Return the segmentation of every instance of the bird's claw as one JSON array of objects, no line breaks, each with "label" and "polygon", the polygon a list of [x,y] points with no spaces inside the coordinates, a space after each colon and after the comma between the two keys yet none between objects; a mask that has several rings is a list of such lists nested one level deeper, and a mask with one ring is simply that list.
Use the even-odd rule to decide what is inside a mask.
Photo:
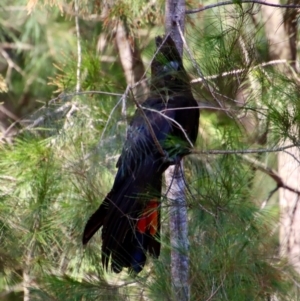
[{"label": "bird's claw", "polygon": [[163,157],[164,162],[169,164],[170,165],[175,165],[179,163],[181,159],[180,157],[176,155],[175,157],[170,157],[168,153],[169,152],[164,151],[164,159]]}]

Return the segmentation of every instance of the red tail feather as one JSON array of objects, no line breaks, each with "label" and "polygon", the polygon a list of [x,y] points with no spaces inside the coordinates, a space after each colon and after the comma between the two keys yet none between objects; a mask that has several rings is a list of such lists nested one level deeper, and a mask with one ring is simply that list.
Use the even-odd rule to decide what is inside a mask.
[{"label": "red tail feather", "polygon": [[153,236],[157,233],[159,221],[158,220],[159,217],[158,210],[159,203],[156,198],[152,200],[150,200],[143,212],[142,216],[141,217],[137,223],[136,227],[139,232],[144,234],[146,232]]}]

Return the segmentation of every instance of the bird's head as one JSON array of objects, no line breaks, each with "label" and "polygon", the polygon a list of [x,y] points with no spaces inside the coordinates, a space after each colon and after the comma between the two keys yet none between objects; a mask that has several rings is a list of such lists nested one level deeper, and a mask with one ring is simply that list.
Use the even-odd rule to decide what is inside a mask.
[{"label": "bird's head", "polygon": [[156,37],[156,45],[159,50],[155,58],[152,63],[151,68],[152,75],[151,78],[151,89],[160,92],[162,90],[170,94],[175,93],[181,92],[190,91],[190,87],[189,78],[183,66],[182,60],[176,47],[175,44],[169,35],[165,40],[161,37]]}]

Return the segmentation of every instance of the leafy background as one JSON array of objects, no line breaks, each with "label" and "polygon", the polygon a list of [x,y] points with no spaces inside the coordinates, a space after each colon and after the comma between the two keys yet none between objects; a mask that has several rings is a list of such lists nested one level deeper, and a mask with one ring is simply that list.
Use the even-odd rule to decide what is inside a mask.
[{"label": "leafy background", "polygon": [[[80,89],[83,93],[75,93],[77,83],[78,59],[74,3],[61,1],[2,0],[0,6],[0,102],[1,143],[0,148],[0,300],[177,300],[172,291],[170,271],[170,248],[168,222],[169,202],[163,197],[162,254],[158,260],[151,259],[142,273],[136,276],[123,272],[117,276],[101,268],[100,235],[96,235],[84,250],[81,244],[81,235],[86,221],[110,189],[116,171],[115,165],[126,134],[126,127],[135,109],[132,93],[124,94],[129,83],[117,38],[119,26],[126,31],[126,40],[134,54],[136,69],[131,70],[133,81],[138,82],[134,75],[145,73],[149,77],[149,65],[154,53],[154,36],[163,33],[164,1],[114,1],[110,4],[100,1],[81,1],[78,11],[81,50]],[[186,17],[186,37],[192,56],[185,52],[184,62],[192,80],[199,79],[193,86],[193,91],[201,109],[201,123],[195,152],[185,160],[189,222],[189,240],[191,300],[272,300],[298,300],[298,274],[288,263],[288,258],[280,256],[278,186],[268,169],[277,170],[276,154],[268,152],[256,154],[226,154],[212,155],[204,152],[211,149],[230,150],[280,147],[286,138],[297,144],[299,133],[299,83],[287,69],[277,68],[277,64],[261,65],[272,59],[259,7],[239,4],[232,7],[222,7]],[[140,102],[147,96],[148,86],[147,80],[133,92]],[[208,77],[239,69],[238,73],[210,78]],[[186,6],[193,8],[198,4],[190,0]]]}]

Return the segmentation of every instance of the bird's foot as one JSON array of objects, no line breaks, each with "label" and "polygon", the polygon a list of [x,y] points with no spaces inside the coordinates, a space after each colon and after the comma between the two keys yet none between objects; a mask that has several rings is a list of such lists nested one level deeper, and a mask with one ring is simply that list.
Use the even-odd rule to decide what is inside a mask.
[{"label": "bird's foot", "polygon": [[181,157],[177,155],[173,157],[172,156],[170,157],[168,153],[169,152],[164,151],[164,155],[165,154],[163,159],[164,161],[164,163],[168,163],[170,165],[175,165],[179,163],[181,159]]}]

